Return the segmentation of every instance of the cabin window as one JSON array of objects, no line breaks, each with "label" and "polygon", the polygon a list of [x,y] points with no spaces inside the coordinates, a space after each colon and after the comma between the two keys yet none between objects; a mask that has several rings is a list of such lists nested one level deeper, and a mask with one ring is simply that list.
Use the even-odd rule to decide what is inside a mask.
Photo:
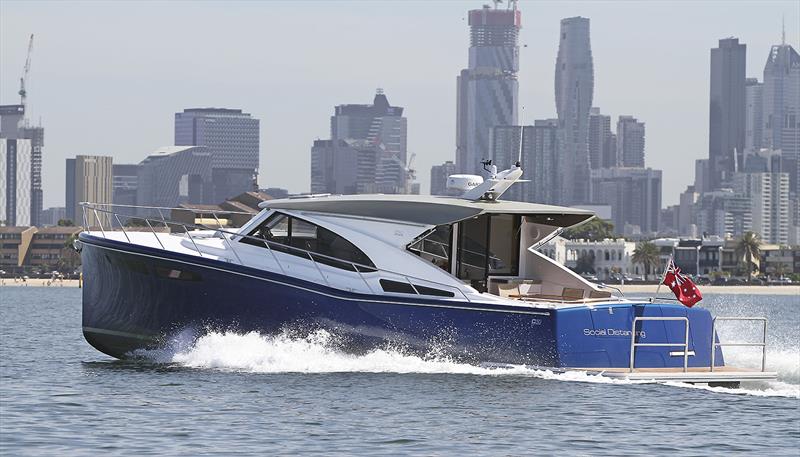
[{"label": "cabin window", "polygon": [[250,237],[242,238],[241,242],[266,248],[266,243],[257,240],[261,239],[269,242],[269,247],[278,251],[306,258],[310,255],[315,261],[338,268],[356,271],[351,262],[371,268],[358,267],[358,272],[374,271],[374,265],[367,255],[346,239],[329,230],[298,218],[280,213],[275,213],[251,232]]},{"label": "cabin window", "polygon": [[449,272],[451,267],[451,251],[452,227],[447,224],[442,226],[438,226],[424,237],[409,245],[408,249],[412,252],[429,261],[439,267]]},{"label": "cabin window", "polygon": [[480,291],[485,291],[488,275],[509,275],[514,276],[518,274],[520,241],[520,216],[505,214],[493,214],[480,216],[459,223],[458,248],[458,264],[457,275],[459,279],[470,281],[471,285]]},{"label": "cabin window", "polygon": [[414,284],[412,287],[412,284],[407,282],[402,282],[384,279],[380,279],[381,286],[385,292],[409,294],[416,294],[447,297],[454,297],[455,293],[430,287]]},{"label": "cabin window", "polygon": [[518,268],[520,225],[520,217],[507,214],[496,214],[490,216],[489,245],[489,275],[517,275]]}]

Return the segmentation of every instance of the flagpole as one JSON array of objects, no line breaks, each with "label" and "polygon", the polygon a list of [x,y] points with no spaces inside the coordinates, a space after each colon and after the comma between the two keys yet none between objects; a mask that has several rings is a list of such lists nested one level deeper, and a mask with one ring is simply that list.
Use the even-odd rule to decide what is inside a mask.
[{"label": "flagpole", "polygon": [[662,285],[669,270],[673,262],[673,255],[675,254],[671,254],[667,263],[665,267],[665,269],[660,280],[656,291],[653,297],[651,297],[650,302],[653,303],[655,299],[658,295],[660,290],[661,285]]}]

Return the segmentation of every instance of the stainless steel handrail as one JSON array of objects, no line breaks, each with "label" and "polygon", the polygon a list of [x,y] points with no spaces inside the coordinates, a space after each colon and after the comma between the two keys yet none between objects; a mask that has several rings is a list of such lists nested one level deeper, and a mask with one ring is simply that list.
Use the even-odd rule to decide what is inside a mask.
[{"label": "stainless steel handrail", "polygon": [[187,211],[214,214],[234,214],[249,215],[251,216],[258,213],[253,213],[241,211],[223,210],[218,210],[186,207],[188,208],[174,207],[148,206],[140,205],[130,205],[110,203],[81,202],[80,205],[88,204],[94,207],[102,206],[105,207],[113,207],[141,209],[162,210],[170,210]]},{"label": "stainless steel handrail", "polygon": [[[726,346],[762,347],[762,352],[761,371],[765,372],[766,356],[767,317],[731,317],[717,316],[712,320],[711,345],[711,362],[710,371],[714,371],[715,365],[715,353],[717,347]],[[763,321],[763,326],[762,343],[744,343],[740,342],[728,343],[720,343],[716,342],[716,324],[717,320],[724,321]]]},{"label": "stainless steel handrail", "polygon": [[[689,340],[689,319],[686,317],[658,317],[636,316],[633,321],[631,334],[630,361],[629,372],[633,372],[635,365],[635,351],[636,347],[684,347],[684,364],[683,371],[688,372]],[[636,343],[636,324],[641,321],[683,321],[685,324],[685,339],[683,344],[669,343]]]},{"label": "stainless steel handrail", "polygon": [[[287,273],[271,245],[279,246],[279,251],[291,250],[308,257],[314,264],[324,283],[329,286],[329,282],[314,257],[317,256],[331,261],[350,265],[364,282],[370,292],[375,293],[362,273],[380,272],[403,277],[410,283],[412,279],[416,281],[435,285],[452,291],[456,291],[468,302],[472,301],[462,290],[455,286],[412,276],[406,274],[362,264],[295,247],[221,228],[166,220],[160,210],[167,209],[175,209],[187,211],[193,211],[188,208],[147,207],[143,206],[104,204],[96,204],[102,206],[116,206],[152,209],[158,210],[161,219],[125,214],[118,214],[124,218],[144,221],[157,240],[163,250],[164,246],[149,221],[164,223],[165,228],[169,229],[170,224],[182,227],[200,257],[204,256],[190,233],[189,228],[212,231],[220,233],[237,259],[240,265],[244,264],[230,241],[225,235],[253,240],[267,247],[277,265],[283,274]],[[86,202],[81,202],[85,221],[87,209],[97,212],[118,215],[115,211],[96,207],[94,203]],[[119,225],[125,237],[130,243],[124,224]],[[209,213],[211,212],[201,209],[196,210],[201,213]],[[419,294],[417,288],[411,283],[413,289]],[[219,213],[234,213],[236,212],[219,211]],[[103,237],[107,237],[101,225]],[[89,231],[88,221],[85,231]],[[238,213],[253,216],[251,213]]]}]

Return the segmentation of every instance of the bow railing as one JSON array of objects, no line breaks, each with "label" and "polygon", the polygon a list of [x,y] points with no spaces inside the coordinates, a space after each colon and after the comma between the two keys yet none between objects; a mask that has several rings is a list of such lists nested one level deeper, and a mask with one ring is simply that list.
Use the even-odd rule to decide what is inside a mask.
[{"label": "bow railing", "polygon": [[[163,226],[168,234],[185,234],[198,256],[205,257],[195,238],[199,238],[198,234],[192,235],[192,231],[212,231],[215,238],[221,238],[235,257],[236,263],[246,266],[235,246],[236,242],[246,239],[266,247],[281,273],[287,275],[285,267],[276,252],[307,258],[311,261],[325,285],[332,287],[319,264],[331,266],[357,273],[370,292],[376,293],[363,274],[376,272],[406,281],[416,294],[422,295],[417,288],[432,285],[454,291],[453,297],[459,296],[470,302],[470,298],[458,287],[385,269],[359,263],[249,235],[223,228],[223,222],[228,220],[219,216],[235,215],[247,215],[250,219],[258,213],[185,207],[172,208],[166,207],[80,202],[83,213],[83,231],[90,232],[97,227],[104,238],[108,238],[106,232],[121,232],[127,242],[133,244],[128,231],[142,232],[133,228],[141,228],[151,233],[162,250],[167,250],[159,236],[163,232],[155,228]],[[170,220],[164,216],[164,211],[179,211],[212,216],[215,222],[213,226],[191,222]],[[157,213],[158,217],[122,213],[114,210],[115,207]],[[132,221],[138,221],[134,226],[126,225]],[[120,230],[114,230],[114,221]]]}]

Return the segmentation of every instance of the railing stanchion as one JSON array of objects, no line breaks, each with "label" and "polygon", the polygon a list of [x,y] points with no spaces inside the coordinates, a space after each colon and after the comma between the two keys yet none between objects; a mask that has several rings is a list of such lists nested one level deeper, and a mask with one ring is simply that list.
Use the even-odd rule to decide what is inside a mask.
[{"label": "railing stanchion", "polygon": [[310,252],[306,251],[306,253],[316,268],[326,285],[326,286],[330,287],[330,284],[329,284],[327,279],[316,261],[314,260],[313,256]]},{"label": "railing stanchion", "polygon": [[184,224],[183,227],[188,237],[191,241],[197,251],[199,255],[199,256],[203,257],[203,255],[201,251],[199,249],[193,238],[190,233],[190,232]]},{"label": "railing stanchion", "polygon": [[162,250],[165,250],[164,246],[157,234],[154,230],[149,220],[150,219],[145,218],[145,221],[159,244],[161,246]]},{"label": "railing stanchion", "polygon": [[125,237],[129,244],[131,241],[125,230],[125,229],[116,213],[114,213],[114,216],[121,229],[122,230]]},{"label": "railing stanchion", "polygon": [[93,208],[93,211],[97,222],[100,228],[104,238],[106,238],[106,237],[102,223],[98,215],[97,210],[96,208]]},{"label": "railing stanchion", "polygon": [[419,293],[417,289],[408,276],[404,275],[403,275],[406,280],[415,292],[418,296],[419,294]]},{"label": "railing stanchion", "polygon": [[363,275],[359,268],[356,264],[352,263],[351,264],[355,269],[358,273],[360,277],[367,287],[370,293],[374,295],[374,292],[372,288],[369,284],[365,277]]},{"label": "railing stanchion", "polygon": [[165,227],[169,231],[170,229],[165,219],[161,210],[161,208],[158,208],[158,212],[162,222],[164,223]]},{"label": "railing stanchion", "polygon": [[86,210],[87,208],[85,203],[82,203],[81,205],[83,216],[83,220],[85,228],[85,231],[88,232],[89,230],[88,217],[87,219]]}]

